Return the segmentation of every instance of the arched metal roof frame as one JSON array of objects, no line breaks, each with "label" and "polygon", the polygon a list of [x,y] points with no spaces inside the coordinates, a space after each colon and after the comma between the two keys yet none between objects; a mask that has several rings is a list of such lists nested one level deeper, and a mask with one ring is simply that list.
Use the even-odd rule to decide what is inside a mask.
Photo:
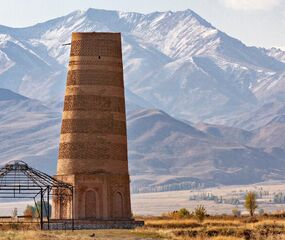
[{"label": "arched metal roof frame", "polygon": [[[36,198],[40,196],[40,211],[36,204],[35,205],[40,218],[41,230],[44,226],[43,215],[43,206],[45,209],[46,213],[50,213],[49,205],[50,195],[55,195],[59,197],[71,197],[73,206],[73,192],[74,189],[72,185],[59,180],[45,173],[31,167],[26,163],[22,161],[15,161],[11,162],[8,162],[5,166],[0,169],[0,199],[8,198],[9,199],[34,199],[34,202],[36,203]],[[48,228],[49,230],[50,219],[49,214],[47,214]],[[47,203],[47,207],[44,203],[46,197]]]}]

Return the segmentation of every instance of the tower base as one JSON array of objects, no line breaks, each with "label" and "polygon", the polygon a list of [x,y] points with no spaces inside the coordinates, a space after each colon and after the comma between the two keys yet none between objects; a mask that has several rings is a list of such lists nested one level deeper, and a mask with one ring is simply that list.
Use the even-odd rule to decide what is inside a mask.
[{"label": "tower base", "polygon": [[[124,221],[114,220],[74,220],[73,224],[71,220],[52,220],[49,225],[50,230],[70,230],[75,229],[73,230],[104,229],[133,229],[137,227],[143,227],[144,225],[144,221],[126,220]],[[48,225],[44,223],[44,229],[48,230]]]},{"label": "tower base", "polygon": [[95,219],[95,221],[113,221],[117,222],[124,221],[132,221],[132,215],[130,207],[129,176],[128,174],[114,174],[103,172],[97,172],[97,173],[55,176],[55,178],[64,182],[69,183],[74,186],[73,201],[70,199],[65,199],[53,198],[53,204],[52,219],[77,219],[87,221]]}]

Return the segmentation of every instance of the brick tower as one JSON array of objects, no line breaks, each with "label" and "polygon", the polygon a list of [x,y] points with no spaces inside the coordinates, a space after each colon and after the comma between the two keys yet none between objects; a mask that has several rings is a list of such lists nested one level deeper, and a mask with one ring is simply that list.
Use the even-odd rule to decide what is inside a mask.
[{"label": "brick tower", "polygon": [[[128,167],[126,124],[123,72],[121,41],[121,33],[97,33],[73,33],[72,38],[70,58],[65,97],[60,140],[59,153],[56,178],[70,183],[75,187],[74,204],[74,218],[85,220],[131,220],[130,192]],[[62,207],[54,200],[53,217],[59,219],[70,217],[71,204]]]}]

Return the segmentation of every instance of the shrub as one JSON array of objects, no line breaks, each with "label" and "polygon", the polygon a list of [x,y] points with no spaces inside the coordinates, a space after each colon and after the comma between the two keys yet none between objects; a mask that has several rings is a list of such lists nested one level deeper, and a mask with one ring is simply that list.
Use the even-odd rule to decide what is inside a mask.
[{"label": "shrub", "polygon": [[167,213],[162,215],[162,216],[176,219],[187,218],[188,218],[192,215],[191,214],[186,208],[181,208],[180,210]]},{"label": "shrub", "polygon": [[178,211],[171,211],[173,212],[164,213],[163,212],[162,217],[174,218],[175,219],[179,218],[178,213]]},{"label": "shrub", "polygon": [[264,209],[259,209],[258,212],[260,216],[263,216],[265,212]]},{"label": "shrub", "polygon": [[190,216],[190,212],[185,208],[181,208],[177,213],[179,218],[188,218]]},{"label": "shrub", "polygon": [[203,222],[203,221],[205,218],[207,214],[207,212],[204,206],[202,205],[200,205],[196,207],[194,211],[194,215],[196,218],[200,223]]},{"label": "shrub", "polygon": [[27,205],[24,211],[24,216],[28,218],[32,218],[35,217],[35,208],[33,206],[29,205]]},{"label": "shrub", "polygon": [[232,208],[232,214],[236,217],[240,217],[241,216],[241,212],[238,208],[234,208],[233,210]]}]

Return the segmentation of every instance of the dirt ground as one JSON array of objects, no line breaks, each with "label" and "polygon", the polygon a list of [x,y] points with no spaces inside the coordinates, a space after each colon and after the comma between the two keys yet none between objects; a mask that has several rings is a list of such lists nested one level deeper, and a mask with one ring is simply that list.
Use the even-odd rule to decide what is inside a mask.
[{"label": "dirt ground", "polygon": [[158,234],[154,232],[141,229],[135,230],[95,230],[69,231],[10,231],[0,231],[0,239],[3,240],[86,240],[92,240],[90,239],[97,240],[109,239],[112,240],[149,240],[162,239]]}]

